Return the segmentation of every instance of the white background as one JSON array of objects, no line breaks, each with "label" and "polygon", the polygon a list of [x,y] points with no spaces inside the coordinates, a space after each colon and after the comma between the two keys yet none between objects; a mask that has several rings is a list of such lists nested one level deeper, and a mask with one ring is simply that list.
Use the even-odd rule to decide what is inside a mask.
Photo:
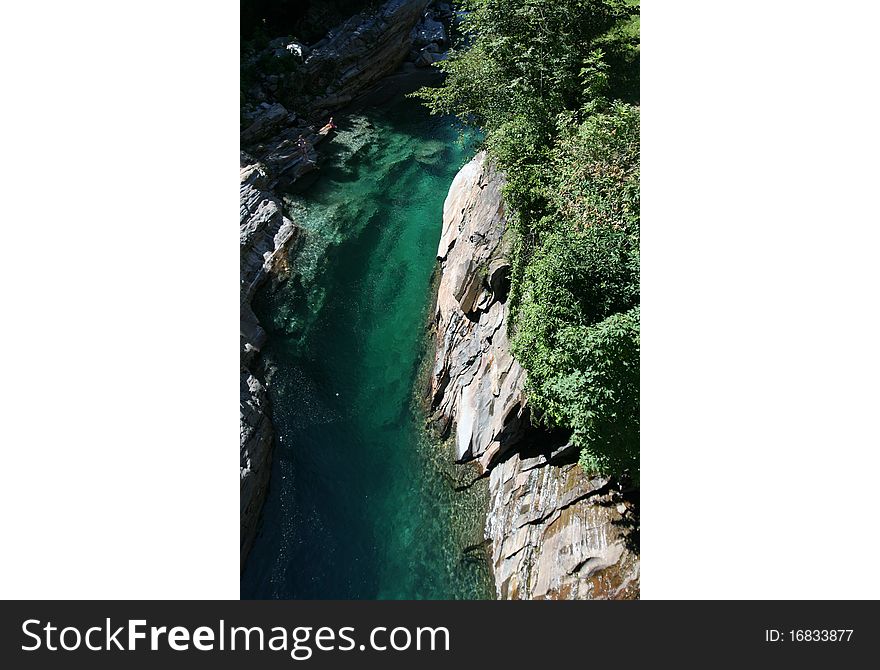
[{"label": "white background", "polygon": [[[230,3],[154,1],[145,5],[94,0],[74,3],[9,4],[0,23],[3,256],[3,344],[0,598],[238,598],[237,287],[238,9]],[[877,407],[877,206],[876,5],[868,3],[644,1],[642,24],[643,261],[642,452],[642,592],[644,598],[880,598],[876,537]]]}]

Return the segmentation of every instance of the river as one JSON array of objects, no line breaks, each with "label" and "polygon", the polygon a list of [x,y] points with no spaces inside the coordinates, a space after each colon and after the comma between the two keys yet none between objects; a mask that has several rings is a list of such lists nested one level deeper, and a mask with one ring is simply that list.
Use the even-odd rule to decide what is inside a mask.
[{"label": "river", "polygon": [[456,171],[474,155],[473,140],[462,138],[450,120],[429,116],[418,102],[402,99],[337,119],[339,132],[322,146],[317,179],[300,193],[284,198],[288,216],[304,228],[304,242],[292,260],[293,279],[259,294],[254,307],[270,338],[264,351],[276,438],[270,487],[258,534],[241,579],[241,598],[426,599],[492,598],[494,593],[489,566],[481,544],[487,492],[483,481],[457,493],[454,488],[474,478],[471,468],[452,465],[449,450],[427,434],[419,396],[423,388],[432,276],[440,233],[443,202]]}]

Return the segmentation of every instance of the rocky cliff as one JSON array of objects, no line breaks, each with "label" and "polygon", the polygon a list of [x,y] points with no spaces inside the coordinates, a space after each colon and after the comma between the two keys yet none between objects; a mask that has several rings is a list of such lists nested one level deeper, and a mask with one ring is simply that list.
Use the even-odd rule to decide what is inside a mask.
[{"label": "rocky cliff", "polygon": [[501,193],[504,181],[481,152],[456,175],[444,205],[442,234],[437,254],[441,271],[434,320],[437,344],[431,384],[433,420],[443,433],[450,433],[458,461],[474,461],[489,478],[490,502],[484,535],[490,543],[498,598],[515,599],[596,599],[637,598],[639,592],[638,505],[631,495],[606,478],[586,476],[576,462],[577,454],[569,448],[564,435],[551,435],[532,426],[523,389],[526,375],[509,350],[508,332],[509,269],[505,211]]},{"label": "rocky cliff", "polygon": [[265,340],[265,334],[249,305],[255,291],[282,258],[296,238],[298,229],[283,215],[280,202],[268,189],[269,176],[263,164],[246,164],[240,171],[240,466],[240,542],[242,566],[252,543],[260,510],[268,484],[270,455],[272,442],[272,429],[266,392],[264,387],[253,371],[256,357]]},{"label": "rocky cliff", "polygon": [[313,104],[316,109],[337,109],[352,101],[356,95],[380,79],[396,70],[409,53],[414,39],[413,30],[423,19],[430,0],[389,0],[374,14],[356,15],[330,32],[326,38],[312,46],[305,63],[307,75],[321,89]]},{"label": "rocky cliff", "polygon": [[240,170],[240,546],[242,567],[255,537],[258,519],[268,487],[273,436],[268,397],[259,372],[259,352],[267,337],[250,306],[253,295],[268,277],[283,268],[300,231],[283,213],[279,194],[318,166],[317,145],[325,138],[304,115],[288,109],[280,99],[293,80],[314,91],[303,113],[310,115],[335,109],[357,97],[399,67],[428,29],[438,32],[431,14],[424,11],[430,0],[390,0],[374,12],[356,16],[330,31],[327,37],[311,47],[282,38],[271,43],[267,52],[254,57],[253,62],[276,58],[288,64],[299,61],[301,66],[288,69],[285,74],[261,74],[248,92],[242,111]]}]

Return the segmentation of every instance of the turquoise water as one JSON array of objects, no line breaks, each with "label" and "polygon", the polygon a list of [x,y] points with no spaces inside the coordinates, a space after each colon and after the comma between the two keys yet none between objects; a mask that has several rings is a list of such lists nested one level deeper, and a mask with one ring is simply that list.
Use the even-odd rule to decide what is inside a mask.
[{"label": "turquoise water", "polygon": [[317,180],[300,195],[287,198],[288,215],[306,230],[304,243],[292,262],[295,278],[260,294],[254,308],[270,335],[263,357],[269,365],[269,387],[277,436],[270,489],[260,530],[241,580],[242,598],[443,599],[493,597],[491,577],[481,543],[486,491],[482,482],[458,493],[453,489],[474,479],[472,469],[453,465],[448,450],[425,434],[419,392],[424,388],[423,363],[431,295],[431,277],[441,229],[442,204],[455,173],[473,154],[472,142],[462,141],[449,121],[430,117],[417,102],[404,100],[342,119],[337,136],[322,148]]}]

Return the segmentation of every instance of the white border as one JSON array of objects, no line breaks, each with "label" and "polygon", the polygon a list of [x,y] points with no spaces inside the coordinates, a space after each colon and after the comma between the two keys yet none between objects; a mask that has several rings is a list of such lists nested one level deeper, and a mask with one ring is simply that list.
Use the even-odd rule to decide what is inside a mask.
[{"label": "white border", "polygon": [[5,475],[0,495],[3,523],[0,596],[10,598],[238,598],[237,307],[238,8],[205,1],[132,3],[55,1],[8,4],[0,28],[0,50],[5,96],[2,110],[4,257],[0,264],[5,309],[3,410]]},{"label": "white border", "polygon": [[[880,468],[875,427],[877,240],[876,5],[865,2],[658,2],[643,2],[643,295],[642,586],[644,598],[855,598],[880,596],[873,477]],[[4,550],[0,556],[0,596],[28,598],[238,598],[238,489],[236,468],[237,256],[235,251],[238,9],[209,2],[130,4],[104,1],[7,6],[0,30],[5,95],[2,111],[4,247],[3,416],[6,475],[0,490]]]},{"label": "white border", "polygon": [[877,156],[880,151],[877,120],[877,4],[865,2],[643,2],[642,35],[642,539],[643,598],[880,598],[880,575],[871,567],[878,552],[874,476],[880,468],[876,420],[880,366],[877,344],[878,243]]}]

